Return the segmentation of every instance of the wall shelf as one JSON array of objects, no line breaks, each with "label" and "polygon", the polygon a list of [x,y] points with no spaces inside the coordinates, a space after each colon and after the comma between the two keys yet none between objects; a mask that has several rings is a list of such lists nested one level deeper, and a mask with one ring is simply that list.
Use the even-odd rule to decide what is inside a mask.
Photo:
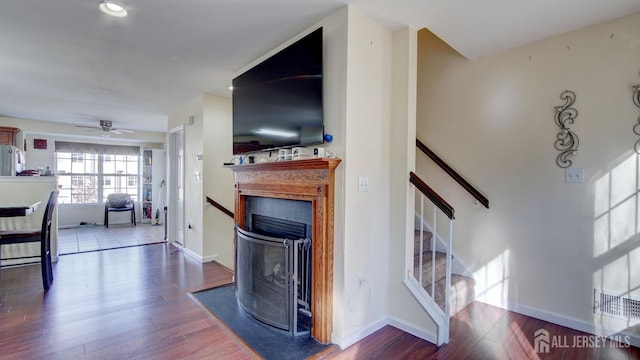
[{"label": "wall shelf", "polygon": [[160,149],[144,149],[142,157],[142,168],[141,195],[140,199],[141,209],[141,215],[142,223],[160,224],[164,221],[164,217],[160,215],[163,211],[165,195],[164,193],[165,189],[163,184],[165,177],[165,151]]}]

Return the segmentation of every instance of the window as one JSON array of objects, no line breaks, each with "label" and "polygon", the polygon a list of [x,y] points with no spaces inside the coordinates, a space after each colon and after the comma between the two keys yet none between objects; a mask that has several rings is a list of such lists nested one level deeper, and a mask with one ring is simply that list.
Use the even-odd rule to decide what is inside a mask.
[{"label": "window", "polygon": [[82,162],[84,157],[84,154],[72,153],[71,156],[71,161],[74,162]]},{"label": "window", "polygon": [[62,204],[102,203],[110,193],[129,193],[133,200],[137,202],[139,190],[138,182],[139,176],[139,156],[129,155],[98,154],[67,152],[56,152],[56,157],[58,177],[58,183],[60,190],[58,202]]}]

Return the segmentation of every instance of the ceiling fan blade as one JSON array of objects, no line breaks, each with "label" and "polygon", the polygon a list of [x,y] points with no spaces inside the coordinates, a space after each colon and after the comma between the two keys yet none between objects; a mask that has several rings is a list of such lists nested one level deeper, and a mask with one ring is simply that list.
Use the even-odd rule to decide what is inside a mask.
[{"label": "ceiling fan blade", "polygon": [[108,136],[109,133],[112,133],[120,135],[124,133],[135,133],[135,131],[131,130],[112,128],[111,125],[112,122],[107,120],[100,120],[100,126],[75,125],[76,127],[89,129],[86,131],[99,131],[103,132],[103,136]]},{"label": "ceiling fan blade", "polygon": [[134,133],[136,132],[132,130],[122,129],[111,129],[112,132],[121,133]]}]

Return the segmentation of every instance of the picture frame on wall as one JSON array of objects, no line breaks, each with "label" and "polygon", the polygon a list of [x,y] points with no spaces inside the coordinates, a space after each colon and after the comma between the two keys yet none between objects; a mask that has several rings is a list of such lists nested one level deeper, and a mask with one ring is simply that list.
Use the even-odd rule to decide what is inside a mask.
[{"label": "picture frame on wall", "polygon": [[36,149],[47,149],[47,140],[45,139],[34,139],[33,142],[33,148]]}]

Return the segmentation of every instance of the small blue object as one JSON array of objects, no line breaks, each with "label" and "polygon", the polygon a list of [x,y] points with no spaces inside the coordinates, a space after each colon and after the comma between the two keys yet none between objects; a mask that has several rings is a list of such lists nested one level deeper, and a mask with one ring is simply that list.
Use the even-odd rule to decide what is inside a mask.
[{"label": "small blue object", "polygon": [[330,134],[325,134],[324,136],[324,140],[327,142],[331,142],[333,140],[333,136]]},{"label": "small blue object", "polygon": [[239,157],[239,164],[242,165],[243,163],[243,157]]}]

